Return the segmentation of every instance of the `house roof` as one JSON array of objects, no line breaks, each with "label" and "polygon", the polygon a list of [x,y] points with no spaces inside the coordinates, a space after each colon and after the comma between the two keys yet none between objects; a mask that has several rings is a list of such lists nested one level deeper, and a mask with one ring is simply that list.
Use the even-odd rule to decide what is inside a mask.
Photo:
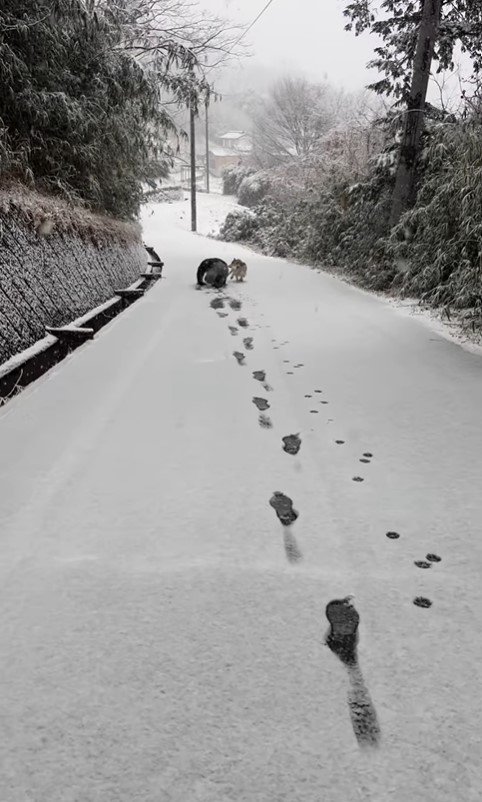
[{"label": "house roof", "polygon": [[234,131],[230,131],[221,136],[220,139],[224,139],[233,140],[239,139],[245,136],[245,132]]},{"label": "house roof", "polygon": [[236,152],[220,147],[210,147],[209,151],[212,155],[220,157],[220,156],[224,156],[235,157],[237,156]]}]

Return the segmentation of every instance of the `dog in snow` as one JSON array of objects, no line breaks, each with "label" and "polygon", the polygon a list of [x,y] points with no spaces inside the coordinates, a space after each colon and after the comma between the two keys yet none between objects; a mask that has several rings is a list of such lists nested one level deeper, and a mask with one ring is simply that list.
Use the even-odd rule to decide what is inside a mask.
[{"label": "dog in snow", "polygon": [[229,267],[229,277],[234,278],[237,282],[242,281],[246,278],[247,271],[247,267],[246,263],[239,259],[233,259]]},{"label": "dog in snow", "polygon": [[225,286],[228,276],[228,265],[224,260],[217,258],[209,258],[202,261],[197,270],[197,286],[200,287],[208,285],[216,289],[219,289]]}]

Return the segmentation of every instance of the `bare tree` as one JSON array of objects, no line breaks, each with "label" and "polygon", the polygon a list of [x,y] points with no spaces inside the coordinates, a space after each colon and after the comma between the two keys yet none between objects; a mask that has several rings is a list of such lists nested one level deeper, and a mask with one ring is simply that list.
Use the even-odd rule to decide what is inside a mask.
[{"label": "bare tree", "polygon": [[303,78],[284,78],[276,83],[271,90],[267,99],[260,102],[254,114],[253,125],[253,135],[255,155],[261,166],[269,166],[279,164],[294,159],[303,159],[313,154],[318,150],[323,136],[333,124],[335,118],[330,96],[330,89],[325,85],[312,84]]}]

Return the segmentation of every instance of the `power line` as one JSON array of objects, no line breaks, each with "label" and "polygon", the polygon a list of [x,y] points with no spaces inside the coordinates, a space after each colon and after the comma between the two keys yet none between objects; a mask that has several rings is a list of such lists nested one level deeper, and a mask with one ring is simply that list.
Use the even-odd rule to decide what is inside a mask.
[{"label": "power line", "polygon": [[218,67],[232,54],[234,49],[254,26],[257,22],[263,15],[268,9],[275,0],[268,0],[268,1],[251,23],[235,41],[228,52],[224,56],[216,66]]},{"label": "power line", "polygon": [[263,15],[274,1],[275,0],[268,0],[268,1],[263,8],[251,23],[245,30],[241,35],[235,42],[232,49],[242,40],[253,27],[256,23]]}]

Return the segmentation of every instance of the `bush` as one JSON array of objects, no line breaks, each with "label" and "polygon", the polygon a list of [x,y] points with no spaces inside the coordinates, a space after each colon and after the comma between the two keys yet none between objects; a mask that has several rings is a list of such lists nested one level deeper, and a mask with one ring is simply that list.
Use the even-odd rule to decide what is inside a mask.
[{"label": "bush", "polygon": [[303,186],[279,177],[274,170],[256,174],[244,180],[240,186],[239,199],[255,208],[229,217],[220,233],[251,244],[266,254],[294,258],[309,264],[329,265],[371,290],[394,290],[417,297],[434,307],[442,307],[448,316],[453,309],[462,312],[466,323],[473,328],[482,328],[482,159],[480,146],[482,127],[476,119],[470,121],[432,122],[427,126],[417,202],[393,231],[388,230],[394,175],[393,143],[389,145],[372,166],[364,181],[351,185],[339,176]]},{"label": "bush", "polygon": [[237,195],[240,185],[244,178],[253,174],[256,171],[252,168],[240,165],[240,166],[225,169],[222,176],[223,184],[223,195]]},{"label": "bush", "polygon": [[244,178],[239,186],[238,195],[238,199],[240,204],[251,208],[257,206],[262,199],[269,191],[271,184],[269,175],[269,171],[259,171]]},{"label": "bush", "polygon": [[448,315],[451,309],[468,310],[468,317],[472,325],[482,325],[482,288],[481,275],[482,251],[482,160],[480,147],[482,128],[476,121],[440,126],[435,129],[425,155],[425,174],[414,209],[404,216],[389,242],[390,252],[394,259],[403,261],[407,268],[403,278],[403,291],[417,296],[434,306],[441,306]]},{"label": "bush", "polygon": [[237,210],[228,214],[225,221],[220,230],[219,235],[219,239],[230,242],[249,242],[253,240],[259,227],[259,222],[255,216],[247,210]]}]

